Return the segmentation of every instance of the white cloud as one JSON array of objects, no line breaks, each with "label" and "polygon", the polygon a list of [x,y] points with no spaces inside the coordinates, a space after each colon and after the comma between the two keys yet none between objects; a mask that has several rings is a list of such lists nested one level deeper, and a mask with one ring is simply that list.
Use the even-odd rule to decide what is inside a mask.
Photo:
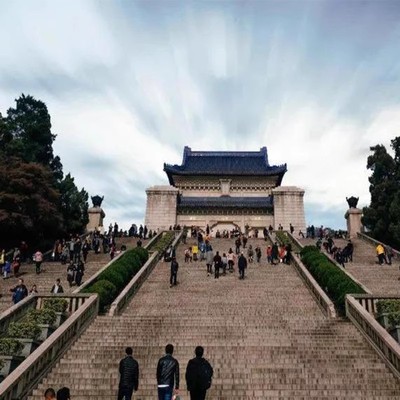
[{"label": "white cloud", "polygon": [[[396,95],[400,85],[394,78],[398,65],[392,62],[398,58],[397,28],[385,24],[385,47],[374,54],[371,46],[365,54],[363,37],[339,39],[331,25],[327,38],[319,19],[324,5],[316,6],[314,14],[306,12],[314,3],[307,3],[305,14],[299,14],[299,6],[288,4],[279,12],[280,5],[267,2],[225,5],[226,3],[185,3],[185,8],[165,6],[165,2],[130,2],[62,1],[40,0],[33,2],[0,0],[0,34],[4,39],[0,51],[0,84],[5,86],[0,92],[0,109],[4,112],[21,92],[31,94],[47,103],[57,138],[54,151],[61,156],[65,172],[71,171],[79,186],[84,186],[92,194],[104,194],[107,217],[127,225],[133,216],[141,219],[145,206],[145,187],[167,182],[162,163],[180,163],[184,144],[196,150],[257,150],[262,146],[268,146],[270,164],[288,163],[288,172],[282,183],[306,188],[306,201],[333,217],[333,209],[337,214],[337,226],[344,226],[345,196],[359,195],[361,206],[369,203],[366,161],[370,146],[379,143],[389,145],[390,140],[400,133],[400,106]],[[356,30],[370,34],[370,25],[360,26]]]}]

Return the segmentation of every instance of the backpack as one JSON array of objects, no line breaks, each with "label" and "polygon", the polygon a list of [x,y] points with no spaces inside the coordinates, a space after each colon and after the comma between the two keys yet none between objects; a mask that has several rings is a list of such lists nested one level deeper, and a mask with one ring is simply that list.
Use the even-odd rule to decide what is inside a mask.
[{"label": "backpack", "polygon": [[204,361],[203,360],[200,371],[200,382],[202,383],[203,389],[204,389],[208,390],[211,386],[212,382],[212,370],[209,365],[208,362]]}]

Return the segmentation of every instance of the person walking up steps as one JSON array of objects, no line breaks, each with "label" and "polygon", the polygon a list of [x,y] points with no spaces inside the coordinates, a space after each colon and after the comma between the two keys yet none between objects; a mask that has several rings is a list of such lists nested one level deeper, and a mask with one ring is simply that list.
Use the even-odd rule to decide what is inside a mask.
[{"label": "person walking up steps", "polygon": [[178,394],[179,392],[179,362],[172,356],[174,349],[173,344],[167,344],[165,348],[165,355],[159,359],[157,367],[156,375],[158,388],[158,400],[172,400],[173,393]]},{"label": "person walking up steps", "polygon": [[245,270],[247,267],[247,260],[242,252],[238,260],[239,278],[240,279],[244,279],[245,277]]},{"label": "person walking up steps", "polygon": [[170,279],[170,287],[178,285],[177,284],[177,275],[179,267],[179,265],[174,256],[171,262],[171,269],[170,274],[171,272]]},{"label": "person walking up steps", "polygon": [[187,390],[190,392],[190,400],[205,400],[207,390],[211,387],[212,380],[213,374],[213,369],[210,364],[207,360],[203,358],[204,350],[203,346],[196,346],[195,353],[196,357],[190,360],[187,365],[185,377],[186,377]]},{"label": "person walking up steps", "polygon": [[131,400],[133,393],[138,390],[139,376],[139,365],[137,361],[132,357],[133,351],[132,347],[127,347],[125,351],[126,355],[120,362],[119,367],[120,378],[118,394],[118,400]]}]

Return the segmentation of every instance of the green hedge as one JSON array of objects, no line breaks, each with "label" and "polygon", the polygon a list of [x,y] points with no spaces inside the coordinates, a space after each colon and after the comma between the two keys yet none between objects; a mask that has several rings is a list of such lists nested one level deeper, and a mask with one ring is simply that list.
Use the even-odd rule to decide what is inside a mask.
[{"label": "green hedge", "polygon": [[114,300],[141,268],[145,264],[148,259],[148,250],[138,247],[127,251],[118,259],[111,263],[109,267],[99,275],[97,280],[91,285],[86,288],[81,292],[86,293],[97,293],[99,296],[99,304],[100,312],[104,312],[106,309]]},{"label": "green hedge", "polygon": [[38,324],[44,324],[53,325],[55,322],[57,317],[55,311],[48,308],[43,308],[45,309],[38,310],[34,309],[29,311],[28,312],[21,321],[25,322],[32,322]]},{"label": "green hedge", "polygon": [[400,312],[400,300],[393,300],[387,299],[389,300],[381,300],[376,303],[377,314],[392,313]]},{"label": "green hedge", "polygon": [[300,252],[301,249],[296,242],[291,239],[285,232],[280,231],[276,231],[275,234],[277,239],[280,244],[286,245],[290,244],[292,248],[292,251],[297,252],[295,253]]},{"label": "green hedge", "polygon": [[18,338],[37,339],[41,333],[41,329],[36,322],[30,321],[24,322],[11,322],[8,328],[8,337],[13,338]]},{"label": "green hedge", "polygon": [[60,312],[63,313],[67,310],[69,303],[66,299],[58,298],[50,298],[52,299],[48,299],[44,300],[43,309],[50,309],[56,312]]},{"label": "green hedge", "polygon": [[153,252],[158,251],[160,255],[161,254],[162,254],[173,241],[175,237],[175,232],[173,231],[167,231],[147,248],[148,252]]},{"label": "green hedge", "polygon": [[325,291],[333,302],[340,313],[344,314],[345,310],[345,298],[346,294],[365,294],[365,291],[347,275],[326,256],[322,253],[314,246],[306,246],[300,251],[301,259],[304,264],[323,290]]},{"label": "green hedge", "polygon": [[24,346],[22,343],[15,339],[11,338],[0,338],[0,355],[7,356],[17,356],[21,353]]}]

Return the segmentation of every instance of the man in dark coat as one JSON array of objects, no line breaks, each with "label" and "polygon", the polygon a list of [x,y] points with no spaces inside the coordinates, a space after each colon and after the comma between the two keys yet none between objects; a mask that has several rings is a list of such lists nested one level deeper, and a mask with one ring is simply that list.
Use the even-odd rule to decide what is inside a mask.
[{"label": "man in dark coat", "polygon": [[206,391],[210,388],[212,380],[213,373],[213,369],[208,361],[205,359],[203,357],[204,350],[202,346],[196,346],[195,353],[196,357],[190,360],[187,365],[185,378],[186,376],[187,389],[190,393],[191,400],[204,400],[206,396]]},{"label": "man in dark coat", "polygon": [[179,392],[179,362],[172,356],[174,348],[172,344],[167,344],[165,348],[165,355],[159,359],[157,367],[156,378],[157,376],[158,396],[158,400],[168,400],[172,399],[173,393],[178,394]]},{"label": "man in dark coat", "polygon": [[120,380],[119,385],[118,396],[118,400],[131,400],[133,392],[138,390],[139,374],[139,365],[137,361],[132,357],[133,351],[131,347],[127,347],[125,351],[127,355],[120,361],[119,366]]},{"label": "man in dark coat", "polygon": [[175,257],[173,257],[171,263],[171,268],[170,283],[170,287],[174,286],[172,285],[177,285],[177,274],[179,266],[178,262],[177,262]]},{"label": "man in dark coat", "polygon": [[242,252],[240,256],[239,257],[238,262],[239,276],[240,274],[239,279],[244,279],[244,276],[245,270],[247,267],[247,260]]}]

